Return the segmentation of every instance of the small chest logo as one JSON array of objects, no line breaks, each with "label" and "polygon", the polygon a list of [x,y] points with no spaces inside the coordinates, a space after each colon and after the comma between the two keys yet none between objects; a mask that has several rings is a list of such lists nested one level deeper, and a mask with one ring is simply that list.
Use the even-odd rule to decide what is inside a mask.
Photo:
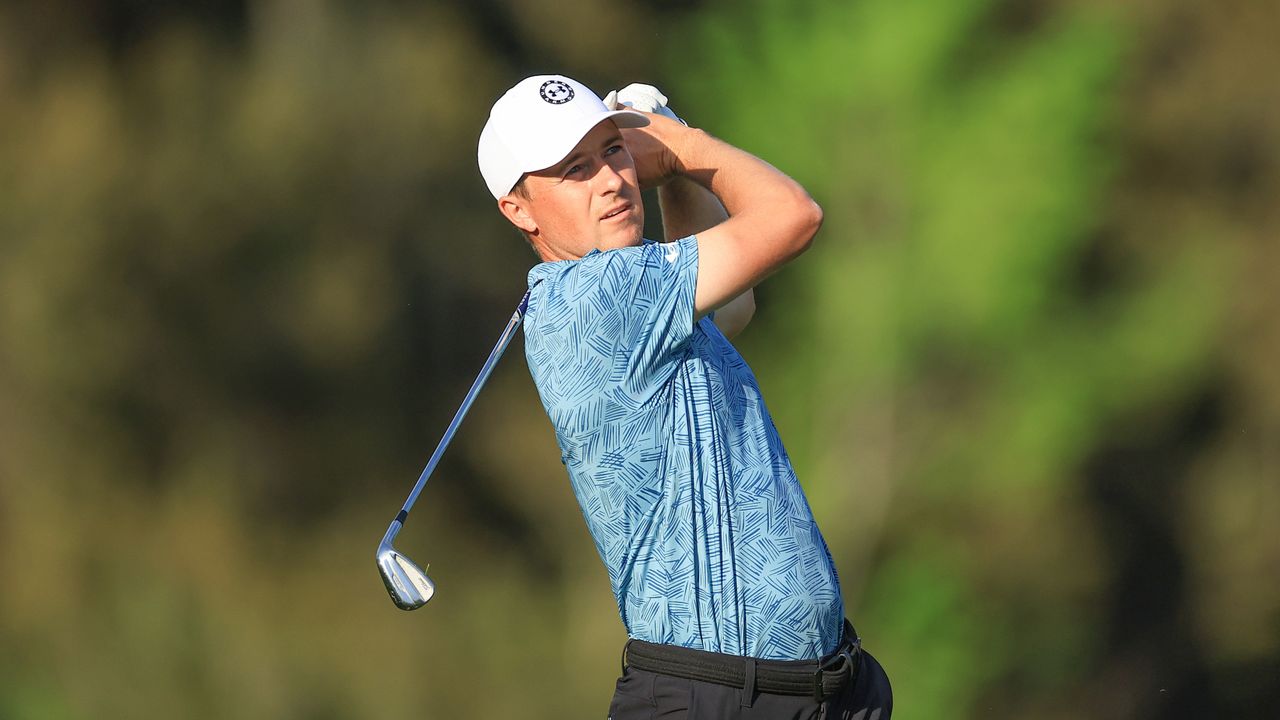
[{"label": "small chest logo", "polygon": [[565,82],[558,80],[548,80],[541,85],[540,90],[540,95],[544,101],[557,105],[566,103],[573,99],[574,95],[574,90]]}]

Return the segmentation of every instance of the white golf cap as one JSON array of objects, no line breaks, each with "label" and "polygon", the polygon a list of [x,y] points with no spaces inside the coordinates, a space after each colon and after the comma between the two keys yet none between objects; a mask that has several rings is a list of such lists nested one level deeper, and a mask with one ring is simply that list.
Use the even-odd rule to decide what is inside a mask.
[{"label": "white golf cap", "polygon": [[481,173],[495,200],[510,192],[524,174],[548,168],[565,158],[585,135],[603,120],[613,118],[618,127],[633,128],[649,125],[648,119],[633,110],[610,111],[597,95],[581,83],[562,75],[540,75],[523,79],[495,102],[479,140],[478,161]]}]

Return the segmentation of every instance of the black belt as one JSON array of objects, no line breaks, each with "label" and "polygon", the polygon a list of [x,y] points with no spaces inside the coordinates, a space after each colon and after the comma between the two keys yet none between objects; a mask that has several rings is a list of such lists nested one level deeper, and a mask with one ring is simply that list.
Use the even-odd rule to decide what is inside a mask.
[{"label": "black belt", "polygon": [[861,642],[851,624],[846,621],[842,641],[836,651],[818,660],[784,661],[757,659],[647,642],[635,639],[629,640],[623,654],[623,666],[679,678],[708,682],[743,689],[753,688],[764,693],[797,696],[812,695],[818,703],[838,693],[856,678],[860,660]]}]

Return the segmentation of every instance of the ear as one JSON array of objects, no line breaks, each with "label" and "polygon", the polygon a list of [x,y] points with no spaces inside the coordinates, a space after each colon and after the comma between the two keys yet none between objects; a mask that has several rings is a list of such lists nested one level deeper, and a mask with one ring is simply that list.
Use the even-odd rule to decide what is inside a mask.
[{"label": "ear", "polygon": [[537,224],[529,212],[527,200],[513,193],[510,193],[501,197],[497,201],[500,212],[516,227],[526,233],[537,233]]}]

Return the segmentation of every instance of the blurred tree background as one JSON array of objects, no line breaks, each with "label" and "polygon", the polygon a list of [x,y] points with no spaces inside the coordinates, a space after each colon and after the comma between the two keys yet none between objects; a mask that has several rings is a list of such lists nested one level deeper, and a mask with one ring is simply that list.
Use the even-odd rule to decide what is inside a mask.
[{"label": "blurred tree background", "polygon": [[522,292],[532,253],[496,213],[475,168],[474,145],[491,100],[526,73],[564,71],[603,91],[637,80],[659,84],[685,118],[770,160],[811,188],[828,219],[812,251],[760,288],[757,321],[741,337],[839,565],[849,612],[893,679],[900,718],[1272,718],[1280,703],[1280,296],[1269,277],[1280,264],[1280,57],[1280,7],[1269,0],[1134,0],[872,0],[347,2],[306,0],[177,3],[15,0],[0,7],[0,718],[604,717],[624,633],[516,342],[420,500],[398,546],[431,569],[441,589],[429,608],[409,616],[393,608],[379,582],[372,553]]}]

